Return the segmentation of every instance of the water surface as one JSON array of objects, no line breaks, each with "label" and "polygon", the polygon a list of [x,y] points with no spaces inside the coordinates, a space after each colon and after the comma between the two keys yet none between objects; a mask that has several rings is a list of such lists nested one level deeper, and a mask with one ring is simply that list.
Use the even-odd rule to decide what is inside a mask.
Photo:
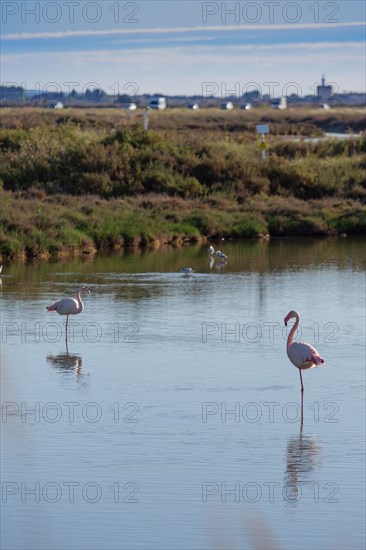
[{"label": "water surface", "polygon": [[[365,428],[365,247],[362,239],[318,240],[308,239],[213,243],[229,256],[226,264],[207,259],[206,247],[196,246],[179,249],[80,258],[73,261],[4,266],[1,291],[2,303],[2,547],[7,549],[134,549],[138,550],[227,549],[362,549],[365,544],[364,438]],[[326,360],[325,366],[304,373],[305,394],[303,423],[300,414],[300,385],[298,371],[288,362],[283,319],[291,308],[301,312],[302,340],[312,343]],[[46,313],[46,305],[63,296],[73,296],[84,283],[91,288],[82,314],[70,318],[70,341],[65,345],[63,317]],[[189,265],[196,271],[192,277],[181,276],[180,269]]]}]

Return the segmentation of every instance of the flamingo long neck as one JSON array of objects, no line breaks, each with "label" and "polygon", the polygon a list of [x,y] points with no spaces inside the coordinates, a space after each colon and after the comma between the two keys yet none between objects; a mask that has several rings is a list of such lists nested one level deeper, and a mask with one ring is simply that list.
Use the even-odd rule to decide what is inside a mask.
[{"label": "flamingo long neck", "polygon": [[78,306],[79,312],[82,312],[84,308],[84,305],[81,298],[81,290],[80,290],[77,295],[77,300],[79,304],[79,308]]},{"label": "flamingo long neck", "polygon": [[300,318],[298,314],[296,314],[295,317],[295,322],[288,336],[287,344],[287,348],[289,348],[293,342],[294,335],[298,327],[300,322]]}]

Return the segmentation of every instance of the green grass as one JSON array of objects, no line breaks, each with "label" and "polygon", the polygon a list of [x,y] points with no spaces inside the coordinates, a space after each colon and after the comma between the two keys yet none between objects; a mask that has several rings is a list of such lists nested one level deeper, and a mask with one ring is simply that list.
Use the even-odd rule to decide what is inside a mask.
[{"label": "green grass", "polygon": [[[359,130],[364,122],[362,109],[332,111],[331,115],[308,110],[282,113],[259,109],[252,112],[225,113],[212,109],[196,113],[179,110],[151,114],[151,130],[145,133],[137,119],[130,125],[124,110],[67,109],[61,113],[40,109],[4,109],[0,134],[1,153],[0,182],[2,197],[0,254],[3,258],[12,257],[46,256],[104,248],[202,239],[217,236],[241,238],[254,237],[268,233],[279,236],[294,235],[365,234],[366,160],[366,137],[344,141],[331,140],[312,142],[284,140],[280,135],[320,135],[327,125]],[[268,138],[267,158],[262,162],[254,125],[264,121],[270,122],[271,134]]]},{"label": "green grass", "polygon": [[[269,233],[276,236],[301,235],[332,235],[341,233],[364,234],[366,229],[366,206],[349,198],[346,202],[331,198],[304,202],[297,198],[255,196],[240,205],[236,200],[217,195],[204,205],[197,199],[188,200],[160,195],[148,195],[123,199],[106,200],[93,196],[75,198],[64,195],[53,195],[42,200],[42,207],[51,214],[52,223],[48,226],[36,227],[33,222],[39,219],[39,199],[21,196],[9,191],[2,191],[0,255],[4,258],[48,256],[89,251],[96,249],[146,244],[171,243],[200,240],[205,238],[230,237],[240,238],[253,237]],[[18,212],[18,217],[14,217],[13,212]]]}]

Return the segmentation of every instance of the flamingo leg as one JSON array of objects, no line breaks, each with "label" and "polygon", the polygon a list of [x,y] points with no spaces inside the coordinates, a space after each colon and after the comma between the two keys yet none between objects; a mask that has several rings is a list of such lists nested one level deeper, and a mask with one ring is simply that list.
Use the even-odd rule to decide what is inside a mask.
[{"label": "flamingo leg", "polygon": [[302,377],[301,369],[299,369],[301,385],[301,422],[303,422],[303,404],[304,388],[303,384]]},{"label": "flamingo leg", "polygon": [[301,369],[299,369],[300,376],[301,386],[301,393],[305,392],[304,391],[304,389],[302,377]]},{"label": "flamingo leg", "polygon": [[66,321],[66,325],[65,336],[65,340],[67,344],[67,340],[68,326],[68,316],[67,314]]},{"label": "flamingo leg", "polygon": [[303,395],[304,395],[302,391],[301,396],[301,425],[303,422]]}]

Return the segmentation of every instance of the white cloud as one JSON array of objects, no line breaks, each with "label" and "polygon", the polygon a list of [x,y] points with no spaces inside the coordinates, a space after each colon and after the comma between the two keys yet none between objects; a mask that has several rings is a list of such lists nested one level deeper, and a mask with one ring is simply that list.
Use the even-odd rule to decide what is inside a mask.
[{"label": "white cloud", "polygon": [[10,41],[19,40],[44,39],[56,39],[74,37],[105,36],[118,35],[157,34],[216,31],[221,32],[228,32],[242,30],[263,30],[267,31],[272,30],[282,30],[319,29],[324,28],[326,29],[364,26],[365,22],[353,21],[355,22],[323,23],[313,23],[275,24],[259,25],[255,24],[237,25],[208,26],[182,27],[158,28],[111,29],[99,30],[95,29],[91,30],[62,31],[54,32],[30,33],[16,33],[6,34],[2,36],[2,40]]},{"label": "white cloud", "polygon": [[160,47],[116,50],[101,49],[97,50],[79,50],[64,52],[32,52],[2,55],[2,61],[10,63],[18,60],[31,59],[37,64],[48,59],[57,60],[63,60],[69,64],[84,61],[103,62],[117,60],[121,62],[141,59],[147,56],[156,62],[164,56],[186,58],[193,61],[198,60],[214,60],[221,59],[227,61],[234,55],[238,55],[242,52],[262,52],[285,51],[288,56],[287,50],[303,50],[307,51],[312,50],[318,51],[329,50],[333,53],[332,58],[336,55],[336,50],[340,50],[345,57],[352,55],[351,50],[357,50],[364,55],[366,46],[366,42],[306,42],[302,43],[229,45],[225,46],[225,50],[220,46],[210,46],[206,45],[165,47],[162,51]]},{"label": "white cloud", "polygon": [[[181,37],[164,37],[164,44],[173,43],[178,43],[203,42],[208,42],[212,41],[217,38],[213,36],[206,36],[204,37],[196,35],[197,36]],[[102,42],[102,44],[134,44],[132,45],[141,44],[146,44],[161,43],[163,39],[159,38],[153,38],[142,38],[134,39],[132,43],[130,38],[115,40],[108,40]]]}]

